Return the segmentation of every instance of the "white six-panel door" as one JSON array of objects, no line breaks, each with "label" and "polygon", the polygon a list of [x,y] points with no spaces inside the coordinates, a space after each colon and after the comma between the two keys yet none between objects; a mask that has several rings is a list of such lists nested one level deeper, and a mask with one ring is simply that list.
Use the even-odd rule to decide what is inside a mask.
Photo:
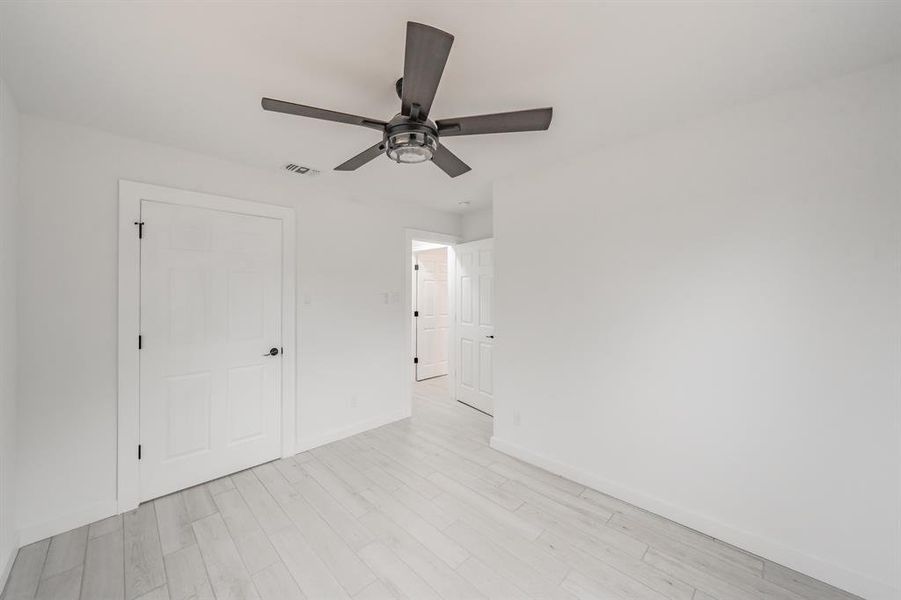
[{"label": "white six-panel door", "polygon": [[447,247],[416,252],[416,292],[415,303],[416,317],[416,380],[421,381],[429,378],[448,374],[448,338],[449,328]]},{"label": "white six-panel door", "polygon": [[456,358],[456,392],[458,400],[489,414],[493,414],[494,282],[494,239],[488,239],[456,245],[456,293],[457,297],[455,346]]},{"label": "white six-panel door", "polygon": [[[140,208],[145,233],[141,245],[140,452],[140,500],[149,499],[277,458],[280,454],[282,251],[281,220],[143,200]],[[278,355],[269,354],[272,347],[280,350]]]}]

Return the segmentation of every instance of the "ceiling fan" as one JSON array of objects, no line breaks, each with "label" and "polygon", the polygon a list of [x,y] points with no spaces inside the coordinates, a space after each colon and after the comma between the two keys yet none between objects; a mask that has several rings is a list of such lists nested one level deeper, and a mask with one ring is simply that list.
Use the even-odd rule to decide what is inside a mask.
[{"label": "ceiling fan", "polygon": [[262,108],[271,111],[361,126],[379,130],[382,134],[382,140],[335,168],[340,171],[354,171],[383,153],[398,163],[417,163],[430,160],[451,177],[457,177],[471,169],[438,140],[443,137],[497,133],[547,130],[552,119],[552,108],[544,108],[492,114],[442,119],[431,121],[428,117],[454,39],[452,35],[432,27],[414,22],[407,22],[404,75],[394,86],[401,101],[401,111],[388,122],[269,98],[262,98]]}]

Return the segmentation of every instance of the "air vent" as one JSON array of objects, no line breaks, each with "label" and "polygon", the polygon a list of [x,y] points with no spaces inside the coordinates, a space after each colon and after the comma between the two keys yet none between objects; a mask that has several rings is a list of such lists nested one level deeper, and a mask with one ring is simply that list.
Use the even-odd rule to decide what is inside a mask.
[{"label": "air vent", "polygon": [[311,168],[291,163],[284,165],[285,170],[299,175],[314,176],[319,174],[319,171]]}]

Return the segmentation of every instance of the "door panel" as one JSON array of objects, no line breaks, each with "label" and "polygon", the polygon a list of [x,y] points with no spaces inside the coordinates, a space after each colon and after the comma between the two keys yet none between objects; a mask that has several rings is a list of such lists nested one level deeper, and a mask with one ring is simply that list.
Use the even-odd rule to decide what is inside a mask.
[{"label": "door panel", "polygon": [[472,390],[474,386],[473,371],[473,340],[464,337],[459,340],[460,353],[459,368],[459,374],[460,385],[465,387],[469,390]]},{"label": "door panel", "polygon": [[144,200],[141,207],[141,219],[145,223],[141,249],[141,317],[140,386],[141,500],[153,498],[279,457],[281,434],[281,355],[268,356],[269,348],[281,346],[281,285],[282,237],[280,220]]},{"label": "door panel", "polygon": [[448,340],[450,321],[448,306],[448,261],[447,247],[415,252],[416,265],[416,288],[415,309],[419,316],[415,317],[416,347],[416,355],[418,359],[416,366],[416,380],[421,381],[429,378],[448,374]]},{"label": "door panel", "polygon": [[[479,316],[478,321],[481,326],[493,326],[494,277],[493,279],[493,273],[489,275],[485,274],[480,274],[479,279]],[[481,263],[480,268],[485,268]]]},{"label": "door panel", "polygon": [[479,366],[479,392],[488,396],[493,396],[493,344],[482,342],[480,343]]},{"label": "door panel", "polygon": [[494,333],[493,307],[494,303],[494,257],[493,238],[459,245],[455,249],[457,260],[457,283],[459,307],[457,314],[456,342],[454,346],[457,352],[457,399],[489,414],[493,414],[493,363]]},{"label": "door panel", "polygon": [[460,317],[462,324],[472,325],[474,311],[473,307],[472,284],[472,280],[470,276],[465,276],[460,279],[461,300]]},{"label": "door panel", "polygon": [[211,389],[209,372],[170,377],[166,378],[166,413],[168,434],[165,454],[162,460],[167,462],[210,449],[210,425],[211,421],[210,406]]},{"label": "door panel", "polygon": [[258,272],[247,272],[229,271],[228,298],[228,338],[233,341],[261,339],[264,334],[263,330],[264,316],[263,290],[264,284],[262,274]]},{"label": "door panel", "polygon": [[228,440],[230,446],[264,435],[265,425],[264,406],[266,406],[265,397],[264,372],[265,367],[261,365],[231,368],[228,372],[228,408],[230,428],[230,434]]}]

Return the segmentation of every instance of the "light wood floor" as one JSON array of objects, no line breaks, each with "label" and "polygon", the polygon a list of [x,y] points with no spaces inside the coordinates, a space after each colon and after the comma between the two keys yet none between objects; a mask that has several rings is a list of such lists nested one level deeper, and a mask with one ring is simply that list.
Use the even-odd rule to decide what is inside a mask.
[{"label": "light wood floor", "polygon": [[852,596],[585,487],[490,450],[491,418],[447,399],[444,377],[416,385],[413,418],[143,504],[136,510],[26,546],[19,553],[2,600],[45,599],[119,600],[334,599],[530,598],[688,600],[847,600]]}]

